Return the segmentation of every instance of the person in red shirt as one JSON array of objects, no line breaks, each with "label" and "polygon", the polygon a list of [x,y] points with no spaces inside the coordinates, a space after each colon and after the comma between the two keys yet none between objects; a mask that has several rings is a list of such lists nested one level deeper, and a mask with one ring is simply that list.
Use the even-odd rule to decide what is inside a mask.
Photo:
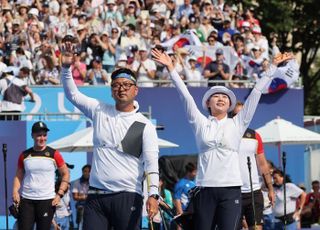
[{"label": "person in red shirt", "polygon": [[311,224],[318,223],[319,223],[320,219],[320,184],[318,180],[314,180],[313,182],[312,180],[312,188],[313,192],[308,193],[306,199],[306,206],[310,207],[312,215],[311,216]]}]

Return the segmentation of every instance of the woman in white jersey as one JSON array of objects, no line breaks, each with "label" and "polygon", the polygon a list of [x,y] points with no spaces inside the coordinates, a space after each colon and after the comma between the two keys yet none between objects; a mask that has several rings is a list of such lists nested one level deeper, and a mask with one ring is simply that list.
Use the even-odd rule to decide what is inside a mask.
[{"label": "woman in white jersey", "polygon": [[[49,130],[44,122],[40,121],[33,124],[32,129],[32,137],[34,141],[34,146],[22,152],[19,157],[17,170],[13,183],[13,202],[19,206],[18,227],[19,230],[30,230],[36,223],[36,230],[46,230],[50,229],[51,224],[56,207],[67,190],[69,183],[69,171],[59,151],[56,150],[46,145],[47,139],[47,133]],[[57,193],[55,191],[55,172],[57,168],[62,178]],[[19,194],[20,187],[21,189]]]},{"label": "woman in white jersey", "polygon": [[184,83],[174,69],[170,58],[167,54],[155,49],[152,51],[153,59],[157,62],[166,66],[169,72],[173,82],[179,94],[186,112],[188,120],[193,129],[196,138],[197,146],[199,151],[196,184],[201,189],[193,199],[194,215],[194,229],[208,230],[215,229],[215,226],[222,230],[227,230],[236,229],[240,218],[241,204],[241,192],[240,188],[242,184],[239,165],[238,149],[241,139],[253,116],[264,88],[272,81],[271,77],[276,69],[276,65],[271,65],[269,69],[266,73],[256,84],[245,103],[243,108],[237,115],[232,118],[228,118],[227,114],[234,109],[236,102],[236,96],[232,91],[223,86],[213,86],[203,95],[202,104],[203,109],[209,112],[209,116],[207,117],[201,113]]}]

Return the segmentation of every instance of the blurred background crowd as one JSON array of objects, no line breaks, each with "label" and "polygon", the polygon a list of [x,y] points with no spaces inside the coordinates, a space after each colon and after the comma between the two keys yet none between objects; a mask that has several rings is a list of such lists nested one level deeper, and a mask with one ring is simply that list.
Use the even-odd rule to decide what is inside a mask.
[{"label": "blurred background crowd", "polygon": [[268,39],[264,36],[260,26],[262,22],[256,18],[255,7],[246,8],[239,2],[227,3],[223,0],[100,0],[96,1],[84,0],[54,0],[50,1],[34,0],[19,0],[15,1],[1,0],[0,32],[0,73],[9,73],[17,75],[22,67],[30,69],[30,77],[26,79],[30,85],[60,85],[59,73],[60,69],[60,51],[59,47],[63,38],[67,35],[74,37],[78,45],[72,72],[77,85],[109,85],[111,72],[117,68],[126,66],[134,70],[137,74],[139,86],[147,87],[164,86],[171,86],[167,72],[153,61],[150,55],[150,50],[157,45],[162,47],[172,57],[175,67],[188,86],[209,86],[221,84],[231,87],[250,87],[261,74],[273,56],[279,52],[277,45],[277,34],[272,34]]}]

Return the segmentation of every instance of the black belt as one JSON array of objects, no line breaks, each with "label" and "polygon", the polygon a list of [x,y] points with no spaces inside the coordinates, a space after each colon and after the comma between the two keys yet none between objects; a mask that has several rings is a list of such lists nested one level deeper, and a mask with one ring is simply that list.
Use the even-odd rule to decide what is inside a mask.
[{"label": "black belt", "polygon": [[295,219],[293,217],[294,213],[290,213],[285,216],[275,217],[275,218],[279,220],[283,223],[286,223],[284,224],[288,225],[295,222]]}]

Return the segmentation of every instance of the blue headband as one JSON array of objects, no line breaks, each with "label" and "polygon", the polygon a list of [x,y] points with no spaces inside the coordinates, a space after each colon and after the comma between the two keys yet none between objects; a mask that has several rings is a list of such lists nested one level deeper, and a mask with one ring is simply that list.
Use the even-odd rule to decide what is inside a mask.
[{"label": "blue headband", "polygon": [[136,79],[131,75],[126,73],[121,73],[119,74],[115,76],[114,76],[112,80],[114,80],[118,78],[125,78],[134,82],[135,83],[136,83]]}]

